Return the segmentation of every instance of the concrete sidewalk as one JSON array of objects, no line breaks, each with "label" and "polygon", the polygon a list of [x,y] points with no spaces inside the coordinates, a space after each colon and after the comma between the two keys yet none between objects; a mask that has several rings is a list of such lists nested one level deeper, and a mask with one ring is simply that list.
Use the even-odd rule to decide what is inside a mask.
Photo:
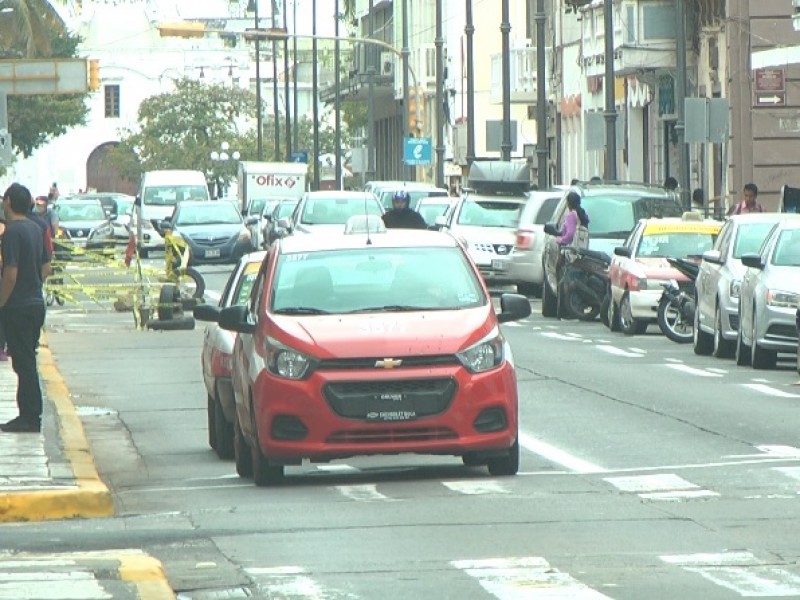
[{"label": "concrete sidewalk", "polygon": [[[80,518],[100,518],[114,516],[114,506],[110,492],[99,476],[84,430],[43,333],[38,354],[39,369],[45,403],[41,433],[0,433],[0,523],[23,522]],[[102,553],[36,554],[0,553],[0,572],[4,573],[0,588],[12,594],[18,589],[24,598],[35,592],[36,597],[175,599],[160,562],[136,549],[121,549]],[[0,422],[5,422],[18,415],[15,397],[17,380],[10,361],[0,363]],[[79,595],[51,596],[53,592]],[[112,589],[113,596],[106,595]]]}]

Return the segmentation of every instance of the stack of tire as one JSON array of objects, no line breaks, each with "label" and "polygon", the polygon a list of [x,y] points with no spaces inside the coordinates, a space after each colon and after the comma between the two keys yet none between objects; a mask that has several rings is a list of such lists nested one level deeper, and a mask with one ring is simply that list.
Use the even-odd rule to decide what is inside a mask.
[{"label": "stack of tire", "polygon": [[192,297],[182,297],[178,286],[167,282],[161,287],[156,313],[158,318],[154,320],[149,320],[147,324],[148,329],[164,331],[171,330],[192,330],[195,326],[195,320],[192,314],[192,310],[198,303],[202,302],[204,289],[198,286]]}]

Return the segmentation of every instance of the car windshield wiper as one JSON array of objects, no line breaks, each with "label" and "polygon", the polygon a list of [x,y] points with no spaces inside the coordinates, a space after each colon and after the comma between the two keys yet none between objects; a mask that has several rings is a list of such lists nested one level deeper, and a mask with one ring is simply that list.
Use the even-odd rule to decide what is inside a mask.
[{"label": "car windshield wiper", "polygon": [[348,312],[348,314],[355,313],[380,312],[406,312],[421,311],[446,310],[441,307],[422,306],[402,305],[382,305],[384,306],[367,307],[355,309]]},{"label": "car windshield wiper", "polygon": [[315,315],[330,314],[330,312],[322,309],[309,307],[286,307],[281,309],[275,310],[275,314],[313,314]]}]

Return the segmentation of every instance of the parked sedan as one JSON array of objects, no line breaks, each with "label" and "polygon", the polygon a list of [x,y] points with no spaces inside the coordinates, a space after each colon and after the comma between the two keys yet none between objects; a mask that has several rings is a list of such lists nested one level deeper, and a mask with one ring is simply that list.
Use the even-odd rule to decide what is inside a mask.
[{"label": "parked sedan", "polygon": [[231,381],[231,355],[234,342],[234,334],[218,326],[219,311],[229,306],[245,304],[248,300],[250,292],[266,253],[262,251],[246,254],[240,259],[227,281],[220,300],[217,306],[202,304],[194,307],[194,315],[196,319],[209,322],[204,333],[201,363],[203,378],[207,392],[207,415],[209,444],[221,459],[230,459],[234,457],[233,444],[233,423],[235,419],[235,406]]},{"label": "parked sedan", "polygon": [[367,192],[331,190],[333,191],[322,191],[306,192],[296,207],[290,220],[282,223],[290,233],[342,232],[349,218],[355,215],[374,215],[381,216],[385,212],[378,199],[371,193]]},{"label": "parked sedan", "polygon": [[219,325],[238,332],[232,355],[232,376],[236,410],[234,450],[238,475],[254,478],[256,485],[270,485],[282,479],[286,465],[300,465],[304,459],[323,462],[353,456],[412,453],[460,456],[467,466],[485,465],[494,476],[514,476],[519,468],[518,401],[514,362],[499,324],[530,315],[530,301],[512,293],[501,297],[499,314],[469,255],[452,236],[430,231],[391,230],[380,233],[326,233],[288,236],[273,245],[257,278],[251,303],[221,310]]},{"label": "parked sedan", "polygon": [[167,223],[173,227],[173,233],[182,237],[190,247],[191,257],[191,264],[235,262],[244,254],[253,250],[251,235],[242,216],[235,206],[227,202],[192,201],[179,202]]},{"label": "parked sedan", "polygon": [[694,353],[701,355],[711,354],[719,358],[730,358],[734,356],[739,322],[738,308],[741,282],[745,269],[741,261],[742,255],[757,253],[773,226],[782,219],[800,217],[779,213],[752,213],[731,216],[724,225],[712,249],[704,253],[695,287],[696,291],[696,304],[694,330]]},{"label": "parked sedan", "polygon": [[793,218],[779,221],[772,229],[758,253],[744,254],[741,259],[743,265],[747,268],[742,279],[739,302],[739,320],[735,356],[738,365],[750,364],[757,369],[774,368],[778,353],[796,353],[798,341],[796,322],[796,310],[800,301],[800,219]]},{"label": "parked sedan", "polygon": [[608,318],[609,326],[613,329],[618,326],[626,334],[631,335],[644,332],[649,324],[657,319],[656,311],[665,285],[674,280],[681,289],[691,288],[693,282],[669,263],[666,258],[698,258],[711,247],[723,223],[713,220],[688,220],[684,218],[641,219],[624,244],[613,251],[615,255],[609,268],[609,279],[611,293]]},{"label": "parked sedan", "polygon": [[55,206],[59,220],[59,228],[54,243],[57,258],[65,258],[76,248],[95,250],[113,250],[113,228],[104,211],[102,204],[96,199],[81,199],[71,198],[60,200]]},{"label": "parked sedan", "polygon": [[279,201],[277,205],[273,207],[270,213],[263,220],[264,224],[262,232],[262,247],[266,249],[276,240],[283,237],[287,234],[287,230],[281,225],[286,223],[285,219],[290,218],[299,202],[299,198],[287,198]]}]

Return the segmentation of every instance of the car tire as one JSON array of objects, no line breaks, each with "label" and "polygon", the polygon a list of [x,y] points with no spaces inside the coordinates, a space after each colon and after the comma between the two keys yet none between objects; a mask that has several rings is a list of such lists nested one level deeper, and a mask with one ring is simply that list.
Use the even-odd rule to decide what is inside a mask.
[{"label": "car tire", "polygon": [[647,327],[647,322],[633,317],[630,301],[630,295],[628,291],[625,291],[621,300],[619,311],[619,316],[620,328],[623,333],[627,335],[635,335],[644,333]]},{"label": "car tire", "polygon": [[219,458],[223,460],[229,460],[235,457],[234,442],[234,436],[233,425],[227,421],[219,398],[219,394],[215,392],[214,403],[214,418],[215,436],[216,444],[215,449]]},{"label": "car tire", "polygon": [[216,428],[216,424],[215,420],[216,416],[215,405],[215,399],[211,394],[207,394],[207,417],[208,437],[208,441],[210,448],[216,450],[217,446]]},{"label": "car tire", "polygon": [[490,475],[495,476],[511,476],[516,475],[519,469],[520,451],[518,438],[508,451],[507,456],[489,458],[486,464]]},{"label": "car tire", "polygon": [[279,484],[283,480],[284,474],[284,465],[270,465],[267,458],[264,454],[257,439],[256,442],[251,448],[252,454],[252,466],[254,483],[259,487],[272,486]]},{"label": "car tire", "polygon": [[770,350],[764,348],[758,344],[758,334],[756,326],[756,314],[754,309],[753,313],[752,342],[750,352],[751,364],[752,368],[760,370],[771,369],[775,367],[777,360],[777,352]]},{"label": "car tire", "polygon": [[164,283],[160,289],[157,310],[157,316],[160,321],[170,321],[177,316],[179,316],[182,310],[182,306],[180,302],[180,296],[178,288],[174,284],[168,283]]},{"label": "car tire", "polygon": [[611,299],[610,292],[607,291],[601,303],[599,315],[601,323],[610,329],[610,307]]},{"label": "car tire", "polygon": [[249,446],[244,438],[241,428],[238,422],[238,416],[234,422],[234,455],[236,470],[237,474],[242,478],[249,478],[253,477],[253,472],[252,457]]},{"label": "car tire", "polygon": [[550,288],[550,285],[545,278],[542,285],[542,305],[541,309],[543,317],[557,317],[557,298]]},{"label": "car tire", "polygon": [[715,312],[715,326],[713,336],[713,347],[712,354],[714,357],[723,359],[728,358],[734,358],[736,349],[735,342],[725,339],[722,335],[722,317],[720,309],[718,305]]},{"label": "car tire", "polygon": [[608,308],[607,325],[610,331],[615,332],[619,332],[621,328],[619,318],[619,309],[611,294],[609,289],[608,295],[609,301]]},{"label": "car tire", "polygon": [[697,298],[695,300],[695,310],[693,322],[693,350],[696,355],[709,355],[712,353],[714,345],[714,340],[713,335],[702,330],[700,326],[700,317],[699,302]]},{"label": "car tire", "polygon": [[479,467],[487,465],[487,460],[479,458],[475,453],[469,453],[462,455],[462,463],[467,467]]},{"label": "car tire", "polygon": [[736,364],[739,366],[746,366],[750,364],[750,349],[743,341],[742,331],[741,310],[740,312],[739,329],[737,333],[737,337],[735,351]]}]

